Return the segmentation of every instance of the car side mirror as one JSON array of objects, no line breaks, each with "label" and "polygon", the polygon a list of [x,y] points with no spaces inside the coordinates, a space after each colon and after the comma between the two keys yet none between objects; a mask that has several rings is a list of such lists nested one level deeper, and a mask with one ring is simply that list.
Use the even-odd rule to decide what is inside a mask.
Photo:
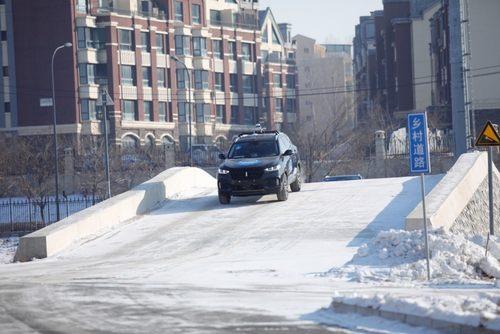
[{"label": "car side mirror", "polygon": [[219,155],[219,159],[221,160],[225,160],[226,158],[225,154],[221,153]]},{"label": "car side mirror", "polygon": [[284,156],[291,156],[293,155],[293,151],[290,149],[289,149],[285,151],[283,155]]}]

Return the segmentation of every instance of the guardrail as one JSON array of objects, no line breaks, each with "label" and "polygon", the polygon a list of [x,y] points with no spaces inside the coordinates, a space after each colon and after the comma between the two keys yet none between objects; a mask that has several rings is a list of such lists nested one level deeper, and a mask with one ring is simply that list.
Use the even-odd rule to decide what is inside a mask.
[{"label": "guardrail", "polygon": [[[26,199],[11,199],[6,199],[0,200],[0,232],[31,232],[47,226],[56,222],[56,202],[54,198],[42,201]],[[77,212],[81,211],[94,205],[102,201],[102,197],[80,197],[78,198],[62,198],[60,201],[60,209],[61,219],[66,218]]]}]

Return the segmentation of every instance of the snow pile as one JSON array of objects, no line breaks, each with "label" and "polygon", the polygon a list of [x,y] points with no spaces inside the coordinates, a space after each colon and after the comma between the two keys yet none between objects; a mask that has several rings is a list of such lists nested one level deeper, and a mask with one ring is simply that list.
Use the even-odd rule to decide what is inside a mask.
[{"label": "snow pile", "polygon": [[[422,231],[389,230],[381,232],[370,242],[359,248],[357,253],[350,262],[343,267],[330,270],[327,275],[359,282],[379,281],[394,282],[425,280],[427,275],[424,236]],[[437,230],[429,232],[429,247],[431,255],[431,270],[433,282],[460,282],[464,283],[491,278],[500,278],[500,244],[498,239],[492,238],[489,243],[490,255],[485,259],[485,239],[476,236],[472,241],[462,235]]]},{"label": "snow pile", "polygon": [[359,294],[355,293],[348,295],[337,293],[333,299],[333,303],[340,303],[375,309],[390,312],[407,314],[477,327],[481,325],[487,328],[496,330],[500,329],[500,310],[499,306],[500,300],[499,296],[494,294],[483,293],[468,295],[446,294],[436,294],[402,295],[386,293],[368,294]]},{"label": "snow pile", "polygon": [[19,239],[16,235],[12,237],[6,238],[0,238],[0,264],[4,264],[13,262],[14,256],[17,249],[19,243]]}]

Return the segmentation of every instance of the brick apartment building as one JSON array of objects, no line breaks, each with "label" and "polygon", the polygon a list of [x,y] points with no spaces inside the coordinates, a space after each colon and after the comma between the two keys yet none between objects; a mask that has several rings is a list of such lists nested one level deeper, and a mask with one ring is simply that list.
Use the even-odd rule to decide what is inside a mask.
[{"label": "brick apartment building", "polygon": [[487,119],[500,124],[500,76],[498,72],[500,55],[500,22],[497,18],[500,8],[500,2],[496,0],[461,1],[457,0],[383,0],[383,10],[373,12],[368,16],[361,16],[354,40],[354,74],[357,90],[358,116],[378,109],[382,111],[392,129],[404,126],[407,113],[418,111],[428,111],[432,128],[453,130],[455,153],[460,154],[473,147],[473,141]]},{"label": "brick apartment building", "polygon": [[[372,12],[370,16],[361,17],[353,43],[354,47],[354,74],[359,93],[357,99],[360,104],[358,112],[362,115],[370,110],[377,108],[384,111],[384,115],[388,123],[402,123],[408,113],[415,110],[414,74],[413,61],[414,46],[412,42],[413,33],[412,26],[414,19],[421,16],[422,11],[437,0],[383,0],[383,10]],[[419,48],[428,49],[428,45],[420,45]]]},{"label": "brick apartment building", "polygon": [[[257,122],[270,129],[283,128],[297,120],[295,52],[290,39],[290,24],[277,24],[270,9],[259,11],[257,0],[5,0],[0,3],[3,75],[0,98],[0,130],[22,135],[46,135],[51,133],[52,107],[40,107],[40,99],[50,97],[50,59],[55,48],[69,41],[74,47],[60,50],[55,61],[55,85],[59,133],[69,136],[102,135],[99,101],[101,89],[105,87],[114,103],[109,109],[111,142],[118,146],[134,147],[177,143],[181,150],[187,149],[189,129],[189,101],[192,101],[192,124],[193,143],[226,147],[236,133],[253,128]],[[189,86],[187,73],[173,55],[186,64],[192,79]]]}]

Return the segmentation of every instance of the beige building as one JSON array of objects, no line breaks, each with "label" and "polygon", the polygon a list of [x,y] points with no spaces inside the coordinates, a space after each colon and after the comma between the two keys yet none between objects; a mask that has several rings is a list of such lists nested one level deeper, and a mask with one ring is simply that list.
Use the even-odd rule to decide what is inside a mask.
[{"label": "beige building", "polygon": [[320,45],[313,39],[302,35],[298,35],[293,38],[296,49],[296,59],[299,79],[300,123],[303,131],[316,133],[325,131],[334,132],[335,137],[353,129],[355,122],[355,114],[353,106],[353,83],[351,45]]}]

